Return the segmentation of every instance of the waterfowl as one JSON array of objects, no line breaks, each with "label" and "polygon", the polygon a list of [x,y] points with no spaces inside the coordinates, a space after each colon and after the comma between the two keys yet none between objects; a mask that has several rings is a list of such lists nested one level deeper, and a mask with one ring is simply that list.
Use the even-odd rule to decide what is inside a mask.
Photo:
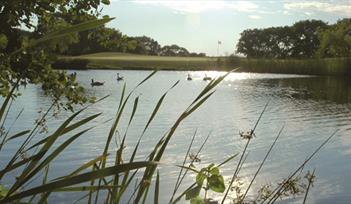
[{"label": "waterfowl", "polygon": [[190,75],[191,74],[188,74],[187,79],[188,81],[193,79],[192,78]]},{"label": "waterfowl", "polygon": [[204,81],[213,80],[211,79],[213,78],[209,77],[205,74],[205,77],[203,79]]},{"label": "waterfowl", "polygon": [[100,86],[104,85],[105,82],[93,81],[95,80],[91,79],[91,86]]},{"label": "waterfowl", "polygon": [[122,77],[118,75],[120,74],[118,72],[117,75],[117,81],[119,81],[123,80],[123,75]]}]

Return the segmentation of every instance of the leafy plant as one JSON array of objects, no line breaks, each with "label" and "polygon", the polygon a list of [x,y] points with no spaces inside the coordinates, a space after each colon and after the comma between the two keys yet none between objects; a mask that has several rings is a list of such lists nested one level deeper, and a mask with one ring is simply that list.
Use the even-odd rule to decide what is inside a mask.
[{"label": "leafy plant", "polygon": [[[194,172],[197,173],[196,178],[196,186],[187,191],[186,196],[186,200],[190,200],[191,203],[199,203],[200,201],[204,204],[207,199],[207,192],[210,190],[214,192],[223,193],[225,190],[224,178],[223,177],[220,173],[219,167],[214,164],[211,164],[204,168],[203,168],[199,171],[195,169],[191,168],[189,169]],[[205,190],[205,194],[204,198],[200,198],[200,193],[203,188]]]}]

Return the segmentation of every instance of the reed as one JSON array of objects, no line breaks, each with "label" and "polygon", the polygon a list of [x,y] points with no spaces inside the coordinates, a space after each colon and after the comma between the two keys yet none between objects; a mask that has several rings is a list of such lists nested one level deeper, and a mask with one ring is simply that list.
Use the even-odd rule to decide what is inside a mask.
[{"label": "reed", "polygon": [[[24,130],[11,136],[4,134],[0,135],[4,145],[13,140],[23,141],[6,166],[0,172],[0,179],[11,174],[16,170],[20,170],[17,180],[7,188],[1,186],[0,203],[15,202],[31,202],[46,203],[51,194],[58,192],[87,192],[85,196],[77,200],[89,203],[98,203],[102,201],[106,203],[120,203],[122,197],[129,197],[130,202],[137,203],[146,203],[149,195],[154,194],[153,202],[158,204],[161,191],[160,186],[162,179],[159,173],[158,167],[170,141],[179,126],[185,119],[199,108],[214,92],[215,87],[225,78],[228,73],[210,82],[189,105],[165,134],[161,137],[145,160],[141,161],[135,160],[143,136],[150,127],[169,92],[178,85],[178,81],[174,84],[160,97],[148,119],[131,155],[127,157],[125,142],[128,138],[128,132],[139,106],[139,96],[132,95],[138,88],[151,79],[156,72],[153,72],[127,94],[124,86],[116,114],[106,138],[106,144],[102,154],[81,165],[75,170],[68,174],[49,180],[47,176],[49,172],[54,170],[49,168],[50,164],[76,140],[94,127],[88,124],[99,117],[100,113],[93,114],[79,120],[75,119],[91,105],[86,106],[74,113],[68,118],[52,133],[45,138],[33,144],[31,141],[35,134],[38,124],[34,126],[32,130]],[[179,173],[169,203],[177,203],[185,199],[195,203],[218,202],[212,200],[208,192],[223,194],[222,203],[228,200],[227,195],[233,191],[233,183],[239,178],[239,174],[245,160],[245,155],[257,127],[269,103],[267,103],[252,130],[247,133],[240,133],[240,137],[248,141],[242,151],[231,180],[227,186],[220,172],[220,168],[236,158],[238,153],[233,152],[233,156],[229,157],[219,164],[211,164],[200,169],[196,169],[196,162],[210,135],[206,138],[195,155],[189,154],[195,141],[196,131],[185,154],[183,162],[179,166]],[[300,182],[298,174],[306,164],[335,134],[334,133],[321,144],[296,170],[273,190],[263,199],[258,199],[254,202],[264,202],[273,203],[278,199],[295,193],[288,193],[288,187],[297,186]],[[127,128],[116,151],[111,151],[111,142],[113,138],[117,137],[116,133],[119,126],[120,119],[125,113],[128,102],[133,102],[132,110],[128,122]],[[233,203],[245,203],[250,201],[245,198],[263,166],[272,149],[282,132],[281,130],[272,144],[253,177],[248,188],[241,188],[242,194],[237,196]],[[15,86],[9,95],[4,101],[0,109],[0,122],[4,123],[7,113],[11,111],[11,95],[15,93]],[[188,172],[197,173],[196,181],[182,192],[177,193],[183,181],[188,178]],[[44,181],[38,186],[27,185],[39,177]],[[112,155],[115,161],[113,165],[108,165],[105,160]],[[310,188],[311,178],[306,189],[300,191],[306,190],[305,199]],[[133,194],[127,191],[136,182]],[[56,145],[59,137],[64,138],[63,142]],[[29,157],[23,158],[18,155],[25,153]],[[258,192],[258,198],[263,198],[262,191]],[[149,188],[154,181],[155,186],[153,190]],[[41,120],[44,120],[51,108],[49,109]],[[143,175],[141,179],[136,179],[139,174]]]},{"label": "reed", "polygon": [[312,75],[324,75],[347,76],[351,76],[351,58],[325,58],[303,59],[252,59],[233,57],[229,57],[227,60],[229,65],[241,67],[240,71],[246,72],[267,73],[297,74]]}]

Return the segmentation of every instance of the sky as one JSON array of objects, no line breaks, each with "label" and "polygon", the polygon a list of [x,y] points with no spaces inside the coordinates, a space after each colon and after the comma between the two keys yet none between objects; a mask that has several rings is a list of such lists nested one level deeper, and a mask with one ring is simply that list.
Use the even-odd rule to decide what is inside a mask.
[{"label": "sky", "polygon": [[[174,44],[187,48],[190,52],[203,52],[210,56],[220,55],[222,56],[234,53],[236,44],[242,31],[246,29],[291,25],[300,20],[313,19],[322,20],[331,24],[342,18],[351,18],[351,0],[317,1],[270,1],[266,0],[256,1],[210,0],[110,0],[111,4],[103,7],[102,14],[117,18],[106,26],[120,30],[121,32],[130,36],[139,36],[146,35],[158,41],[162,46]],[[221,43],[218,50],[218,41],[221,41]]]}]

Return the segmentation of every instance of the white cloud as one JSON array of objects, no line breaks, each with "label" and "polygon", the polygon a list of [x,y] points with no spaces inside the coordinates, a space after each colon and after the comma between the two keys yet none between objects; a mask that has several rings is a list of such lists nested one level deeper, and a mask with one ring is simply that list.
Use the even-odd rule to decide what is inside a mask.
[{"label": "white cloud", "polygon": [[305,13],[306,15],[311,14],[314,12],[323,12],[333,14],[337,14],[342,15],[347,17],[351,17],[351,1],[335,1],[331,3],[327,2],[315,1],[311,1],[307,2],[294,2],[286,3],[284,4],[284,8],[288,10],[301,11]]},{"label": "white cloud", "polygon": [[252,19],[258,20],[256,19],[261,19],[261,16],[255,15],[249,15],[248,17]]},{"label": "white cloud", "polygon": [[246,1],[236,1],[214,0],[199,0],[193,1],[177,0],[179,1],[173,0],[133,0],[134,3],[142,4],[155,5],[165,7],[179,12],[192,13],[199,13],[207,11],[218,10],[230,9],[235,11],[244,12],[254,12],[258,10],[258,5],[252,2]]},{"label": "white cloud", "polygon": [[305,15],[310,16],[314,15],[314,13],[313,12],[309,12],[308,11],[304,12]]}]

